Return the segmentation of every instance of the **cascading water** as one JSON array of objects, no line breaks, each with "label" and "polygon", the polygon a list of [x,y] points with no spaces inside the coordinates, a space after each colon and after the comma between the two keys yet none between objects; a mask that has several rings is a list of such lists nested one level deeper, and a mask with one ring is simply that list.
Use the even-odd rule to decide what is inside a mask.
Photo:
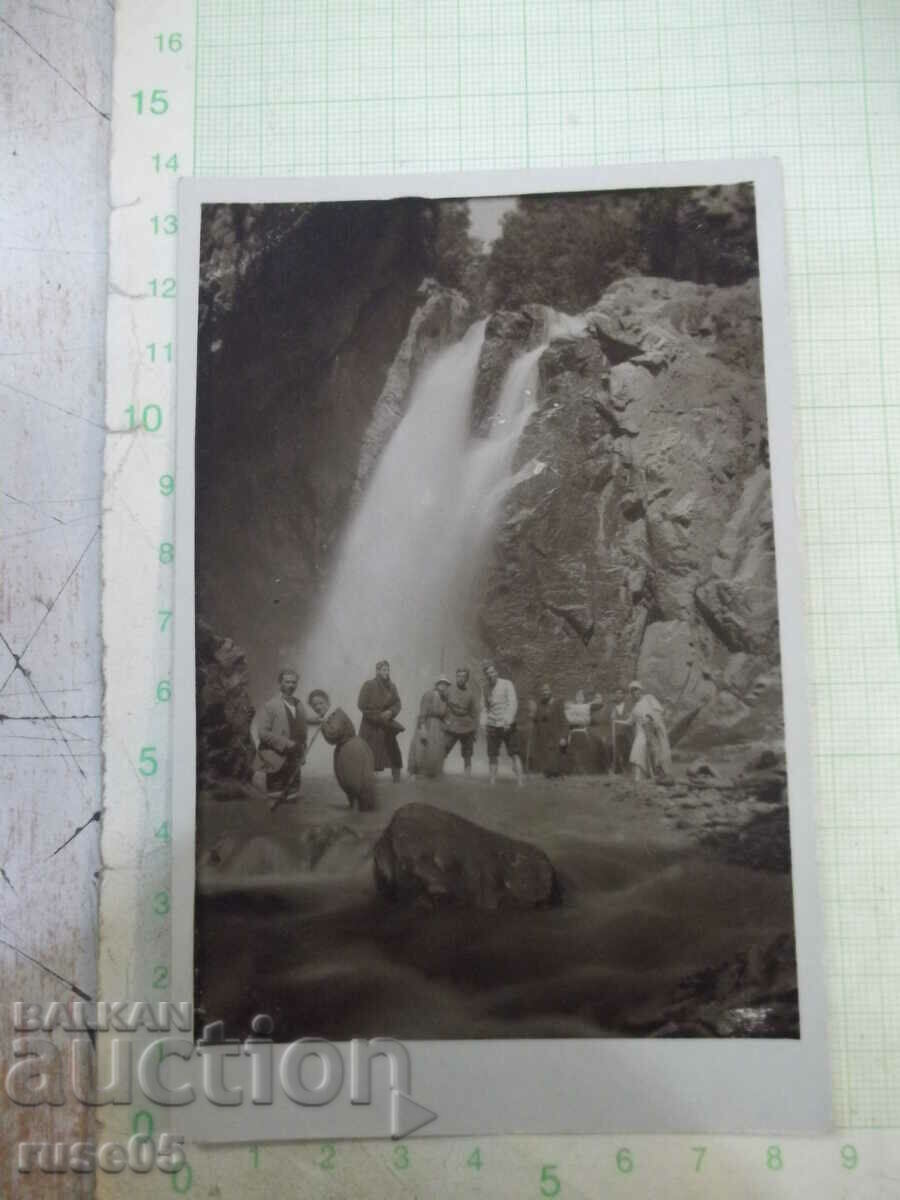
[{"label": "cascading water", "polygon": [[[440,672],[451,673],[468,659],[466,626],[474,583],[484,558],[503,497],[511,483],[510,471],[517,444],[536,403],[537,362],[547,342],[515,358],[504,379],[488,436],[480,439],[470,435],[472,400],[486,320],[472,326],[461,341],[443,351],[426,367],[415,382],[407,411],[382,453],[341,546],[336,567],[317,620],[299,659],[305,687],[320,686],[357,721],[356,699],[361,682],[373,674],[376,660],[387,657],[404,703],[405,725],[412,727],[420,696]],[[547,339],[557,328],[548,321]]]},{"label": "cascading water", "polygon": [[477,576],[483,564],[498,517],[501,503],[512,482],[511,467],[520,438],[536,406],[538,362],[546,342],[514,359],[505,375],[487,437],[470,439],[464,454],[460,471],[460,506],[465,528],[465,552],[460,555],[454,579],[454,598],[461,619],[467,614]]}]

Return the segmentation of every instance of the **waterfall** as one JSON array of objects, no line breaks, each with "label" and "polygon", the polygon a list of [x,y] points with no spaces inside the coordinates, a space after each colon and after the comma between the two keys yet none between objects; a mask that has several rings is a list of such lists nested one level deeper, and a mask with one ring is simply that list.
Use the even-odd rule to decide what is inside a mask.
[{"label": "waterfall", "polygon": [[303,690],[320,686],[358,722],[356,699],[361,682],[373,675],[376,660],[388,658],[403,702],[402,722],[412,728],[420,697],[437,676],[471,661],[466,626],[474,583],[488,547],[501,501],[511,483],[510,471],[519,438],[536,404],[537,364],[544,344],[515,358],[505,376],[487,438],[470,436],[472,401],[486,320],[472,326],[461,341],[440,352],[415,380],[406,413],[381,454],[344,538],[325,598],[299,659]]},{"label": "waterfall", "polygon": [[501,504],[512,483],[511,467],[520,438],[536,406],[537,396],[537,362],[546,346],[542,344],[522,354],[513,361],[505,374],[487,437],[470,439],[465,450],[461,465],[460,509],[465,533],[453,582],[454,600],[462,614],[466,613],[479,571],[483,565],[498,518]]}]

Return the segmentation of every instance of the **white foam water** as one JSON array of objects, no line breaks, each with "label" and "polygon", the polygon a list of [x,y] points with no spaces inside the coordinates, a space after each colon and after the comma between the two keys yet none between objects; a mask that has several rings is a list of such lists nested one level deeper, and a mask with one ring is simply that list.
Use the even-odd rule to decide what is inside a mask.
[{"label": "white foam water", "polygon": [[[376,660],[387,658],[404,702],[405,724],[410,727],[421,695],[441,672],[451,675],[457,666],[466,664],[471,640],[467,632],[473,589],[487,553],[503,499],[513,481],[511,470],[519,439],[537,404],[538,361],[547,341],[515,358],[506,373],[486,438],[471,436],[472,403],[486,320],[472,326],[461,341],[440,352],[416,379],[405,415],[382,452],[341,544],[332,578],[317,619],[299,658],[305,685],[323,687],[357,721],[356,699],[361,682],[373,675]],[[548,319],[546,338],[558,331],[554,321]]]}]

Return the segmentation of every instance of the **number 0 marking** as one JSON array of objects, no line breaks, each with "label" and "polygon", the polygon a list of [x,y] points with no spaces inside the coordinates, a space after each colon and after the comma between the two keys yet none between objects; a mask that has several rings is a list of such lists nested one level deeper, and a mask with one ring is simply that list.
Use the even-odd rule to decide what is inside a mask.
[{"label": "number 0 marking", "polygon": [[[154,1129],[154,1122],[152,1114],[145,1110],[140,1110],[134,1114],[132,1121],[132,1132],[135,1134],[142,1133],[147,1136],[152,1136]],[[144,1126],[143,1130],[140,1125]]]},{"label": "number 0 marking", "polygon": [[[177,1194],[185,1194],[192,1188],[192,1173],[190,1165],[186,1163],[176,1173],[170,1176],[172,1184],[172,1190]],[[183,1182],[179,1185],[179,1177],[183,1175]]]},{"label": "number 0 marking", "polygon": [[841,1147],[841,1156],[842,1166],[848,1170],[853,1170],[857,1167],[859,1160],[859,1155],[856,1147],[850,1144],[846,1144]]}]

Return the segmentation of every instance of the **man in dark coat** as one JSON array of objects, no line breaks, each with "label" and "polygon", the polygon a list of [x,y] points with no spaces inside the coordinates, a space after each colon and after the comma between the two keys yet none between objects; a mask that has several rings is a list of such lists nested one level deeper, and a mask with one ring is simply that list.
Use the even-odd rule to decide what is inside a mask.
[{"label": "man in dark coat", "polygon": [[549,684],[543,684],[535,715],[534,738],[534,762],[535,770],[542,771],[547,778],[560,777],[564,768],[564,756],[568,747],[570,729],[565,715],[564,702],[554,696]]},{"label": "man in dark coat", "polygon": [[611,765],[610,757],[611,749],[608,740],[609,729],[607,728],[608,712],[607,704],[601,692],[596,691],[589,705],[589,724],[585,734],[588,747],[588,773],[605,773]]},{"label": "man in dark coat", "polygon": [[402,755],[397,742],[397,734],[404,728],[395,720],[402,707],[398,691],[390,676],[390,667],[387,660],[381,660],[376,666],[376,676],[363,684],[358,697],[358,707],[363,714],[359,734],[370,746],[373,752],[375,772],[380,771],[390,766],[395,783],[401,779],[402,769]]},{"label": "man in dark coat", "polygon": [[278,675],[279,693],[266,702],[257,721],[257,731],[259,743],[259,755],[264,765],[267,791],[273,796],[269,806],[272,811],[294,791],[299,792],[301,766],[304,761],[307,744],[307,723],[302,704],[295,694],[299,681],[299,673],[291,668],[283,668]]}]

